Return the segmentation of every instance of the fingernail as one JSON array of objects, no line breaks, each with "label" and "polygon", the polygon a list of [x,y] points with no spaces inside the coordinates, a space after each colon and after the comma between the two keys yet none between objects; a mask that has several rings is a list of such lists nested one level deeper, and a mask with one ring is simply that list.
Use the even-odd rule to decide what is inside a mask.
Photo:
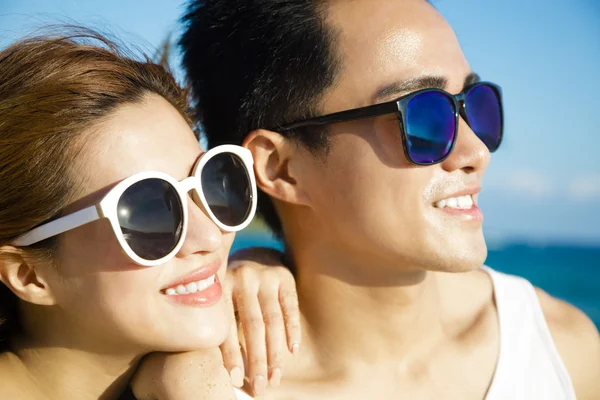
[{"label": "fingernail", "polygon": [[297,355],[299,350],[300,345],[298,343],[294,343],[292,346],[292,353],[293,355]]},{"label": "fingernail", "polygon": [[254,394],[258,396],[262,395],[264,392],[266,388],[266,382],[264,377],[260,375],[258,375],[254,377],[252,387],[253,385]]},{"label": "fingernail", "polygon": [[241,368],[237,367],[235,367],[230,371],[230,375],[231,379],[233,385],[237,387],[243,387],[244,375],[242,372]]},{"label": "fingernail", "polygon": [[282,373],[280,368],[276,368],[272,371],[271,375],[270,384],[272,387],[276,387],[280,385],[281,377],[282,377]]}]

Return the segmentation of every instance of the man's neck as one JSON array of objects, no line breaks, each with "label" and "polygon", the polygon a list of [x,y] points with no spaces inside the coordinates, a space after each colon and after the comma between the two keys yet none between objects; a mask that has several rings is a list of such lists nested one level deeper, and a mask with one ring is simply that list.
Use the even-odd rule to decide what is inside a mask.
[{"label": "man's neck", "polygon": [[337,253],[328,246],[315,245],[314,241],[311,248],[296,246],[295,260],[297,271],[298,292],[308,344],[312,347],[320,363],[336,363],[328,366],[337,369],[345,369],[353,365],[372,364],[385,365],[387,359],[398,364],[399,360],[411,361],[418,358],[444,339],[444,317],[437,274],[398,265],[393,268],[383,265],[369,264],[348,254]]},{"label": "man's neck", "polygon": [[48,399],[63,399],[67,398],[88,399],[116,399],[125,389],[141,357],[133,355],[125,356],[121,355],[97,354],[80,350],[44,345],[40,345],[23,341],[14,344],[14,355],[12,362],[20,365],[25,373],[24,379],[30,379],[32,384]]}]

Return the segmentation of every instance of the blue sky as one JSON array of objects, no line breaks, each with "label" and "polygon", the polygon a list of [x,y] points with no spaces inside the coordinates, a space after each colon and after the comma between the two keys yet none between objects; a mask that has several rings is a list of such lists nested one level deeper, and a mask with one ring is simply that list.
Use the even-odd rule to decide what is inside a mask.
[{"label": "blue sky", "polygon": [[[474,70],[484,78],[502,84],[505,99],[506,129],[504,145],[493,157],[484,182],[481,204],[486,216],[485,229],[489,239],[518,239],[600,244],[600,64],[600,3],[596,0],[527,0],[434,0],[435,5],[455,29],[464,51]],[[77,0],[3,0],[0,4],[0,46],[4,46],[19,37],[47,23],[68,22],[92,26],[112,33],[128,44],[133,43],[148,51],[159,45],[170,32],[176,32],[179,18],[184,10],[183,3],[177,0],[152,1],[128,0],[81,1]]]}]

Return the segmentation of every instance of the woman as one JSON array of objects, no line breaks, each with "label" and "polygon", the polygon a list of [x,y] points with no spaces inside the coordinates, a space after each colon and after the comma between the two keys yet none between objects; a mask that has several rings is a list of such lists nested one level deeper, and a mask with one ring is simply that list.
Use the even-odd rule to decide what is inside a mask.
[{"label": "woman", "polygon": [[[225,340],[230,328],[230,315],[221,287],[229,250],[236,231],[250,223],[256,207],[256,192],[249,151],[236,146],[221,146],[203,154],[187,112],[187,95],[162,66],[125,57],[112,43],[95,34],[79,32],[69,37],[38,37],[21,41],[0,52],[0,282],[0,341],[0,398],[39,399],[114,399],[124,391],[143,356],[154,351],[172,352],[216,348]],[[229,387],[205,384],[199,379],[199,397],[220,398],[234,394]],[[215,368],[208,364],[205,372]]]}]

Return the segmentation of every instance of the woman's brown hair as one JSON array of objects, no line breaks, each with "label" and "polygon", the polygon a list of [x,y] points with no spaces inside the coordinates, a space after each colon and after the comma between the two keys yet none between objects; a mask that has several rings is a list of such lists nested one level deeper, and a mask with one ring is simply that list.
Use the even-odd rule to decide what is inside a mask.
[{"label": "woman's brown hair", "polygon": [[[92,125],[122,105],[140,101],[149,94],[159,95],[171,103],[189,123],[187,94],[163,66],[153,63],[145,56],[138,60],[124,54],[115,43],[96,33],[82,28],[69,28],[70,34],[38,36],[18,41],[0,52],[0,249],[10,244],[12,240],[36,226],[60,215],[76,194],[72,189],[78,185],[72,161],[85,146],[86,135]],[[18,299],[0,282],[0,348],[18,326]],[[55,238],[21,250],[29,255],[51,261],[57,244]]]}]

